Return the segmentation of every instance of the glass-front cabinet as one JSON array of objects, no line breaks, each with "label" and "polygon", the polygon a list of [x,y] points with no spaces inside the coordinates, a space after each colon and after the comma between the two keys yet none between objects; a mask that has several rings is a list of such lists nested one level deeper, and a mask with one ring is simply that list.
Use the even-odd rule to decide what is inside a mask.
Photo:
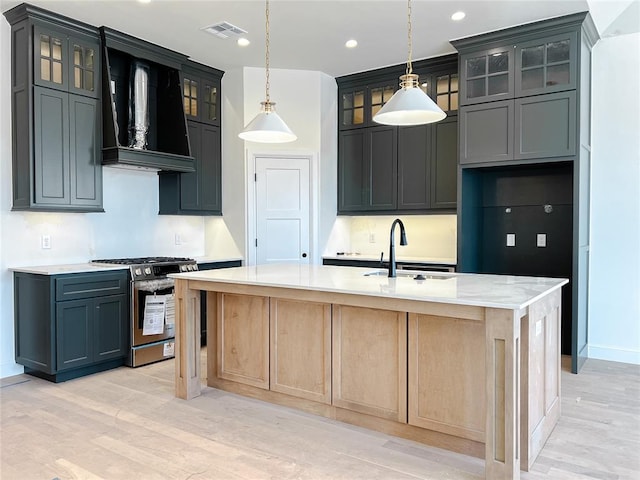
[{"label": "glass-front cabinet", "polygon": [[535,40],[516,42],[494,48],[461,54],[461,81],[464,85],[461,95],[461,105],[467,105],[568,90],[576,89],[577,47],[577,36],[575,32],[568,32]]},{"label": "glass-front cabinet", "polygon": [[346,129],[373,126],[379,125],[372,120],[375,115],[393,95],[399,86],[399,82],[396,77],[396,80],[390,80],[382,82],[348,88],[341,89],[339,96],[340,101],[339,110],[340,129]]},{"label": "glass-front cabinet", "polygon": [[466,87],[462,91],[461,104],[470,104],[510,98],[514,96],[513,76],[514,66],[514,50],[512,45],[484,51],[461,55],[461,69],[462,81]]},{"label": "glass-front cabinet", "polygon": [[220,78],[210,78],[201,76],[196,72],[186,68],[183,72],[183,95],[184,111],[187,119],[193,120],[215,125],[219,125],[220,121],[220,104],[219,100],[220,84]]},{"label": "glass-front cabinet", "polygon": [[574,89],[576,88],[576,72],[577,62],[575,61],[577,48],[575,31],[565,34],[547,38],[543,40],[532,41],[516,45],[516,64],[515,91],[516,97]]},{"label": "glass-front cabinet", "polygon": [[91,97],[98,97],[98,88],[100,61],[99,53],[100,51],[99,44],[95,39],[70,36],[62,32],[35,25],[34,30],[34,84]]}]

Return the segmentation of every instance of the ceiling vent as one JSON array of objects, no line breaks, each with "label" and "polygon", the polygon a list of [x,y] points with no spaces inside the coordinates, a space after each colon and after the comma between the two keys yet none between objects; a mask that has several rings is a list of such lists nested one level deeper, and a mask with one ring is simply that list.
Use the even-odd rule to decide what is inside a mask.
[{"label": "ceiling vent", "polygon": [[203,28],[201,29],[207,32],[220,38],[224,39],[228,38],[232,36],[240,36],[249,32],[232,24],[226,21],[224,21]]}]

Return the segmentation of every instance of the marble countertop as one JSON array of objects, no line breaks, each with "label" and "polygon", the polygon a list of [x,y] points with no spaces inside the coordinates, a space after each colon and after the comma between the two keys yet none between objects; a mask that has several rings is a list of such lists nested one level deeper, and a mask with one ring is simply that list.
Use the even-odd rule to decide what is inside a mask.
[{"label": "marble countertop", "polygon": [[8,268],[10,271],[45,275],[51,275],[77,273],[96,272],[100,271],[123,270],[127,270],[130,268],[125,265],[112,265],[92,263],[79,263],[77,264],[51,265],[39,266],[13,267]]},{"label": "marble countertop", "polygon": [[[524,308],[538,299],[568,283],[568,279],[497,275],[425,272],[426,280],[414,280],[415,271],[406,277],[388,278],[384,270],[378,269],[366,270],[360,267],[276,264],[271,264],[175,274],[169,274],[171,278],[210,281],[225,283],[287,288],[372,296],[453,304],[512,309]],[[364,274],[382,270],[383,276],[368,276]]]},{"label": "marble countertop", "polygon": [[[87,262],[88,263],[67,264],[36,266],[30,266],[10,267],[9,271],[46,275],[51,275],[92,272],[116,270],[128,270],[130,266],[124,265],[117,265],[103,264]],[[203,256],[201,257],[192,257],[198,263],[210,263],[231,261],[238,260],[243,260],[242,257],[227,257]]]},{"label": "marble countertop", "polygon": [[[455,258],[431,257],[396,256],[396,261],[404,263],[427,264],[434,264],[455,266],[457,262]],[[333,254],[335,255],[323,255],[322,259],[330,259],[350,261],[380,261],[380,255],[370,254],[350,253],[346,253],[341,255]],[[388,252],[384,252],[383,262],[388,262]]]},{"label": "marble countertop", "polygon": [[192,257],[198,264],[205,263],[227,262],[228,261],[238,261],[236,260],[244,261],[243,257],[239,256],[230,257],[218,256],[199,256],[197,257]]}]

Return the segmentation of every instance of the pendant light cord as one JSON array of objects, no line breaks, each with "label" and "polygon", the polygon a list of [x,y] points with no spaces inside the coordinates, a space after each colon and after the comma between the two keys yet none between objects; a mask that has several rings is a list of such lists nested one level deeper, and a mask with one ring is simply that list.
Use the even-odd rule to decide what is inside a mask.
[{"label": "pendant light cord", "polygon": [[412,34],[411,11],[411,0],[407,0],[408,16],[408,61],[406,71],[407,74],[412,74]]},{"label": "pendant light cord", "polygon": [[266,0],[266,10],[265,14],[266,22],[265,28],[266,32],[265,41],[266,47],[265,51],[266,87],[266,103],[269,104],[270,102],[269,89],[270,85],[269,62],[269,43],[270,39],[269,32],[269,0]]}]

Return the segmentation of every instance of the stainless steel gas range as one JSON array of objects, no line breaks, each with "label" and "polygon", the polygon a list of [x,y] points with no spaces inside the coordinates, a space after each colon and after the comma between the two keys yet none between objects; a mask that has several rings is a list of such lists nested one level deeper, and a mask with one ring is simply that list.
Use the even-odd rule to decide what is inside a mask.
[{"label": "stainless steel gas range", "polygon": [[130,349],[126,365],[133,367],[141,366],[174,357],[175,341],[175,324],[173,320],[173,305],[174,281],[166,276],[171,273],[177,273],[198,270],[196,260],[188,258],[172,257],[145,257],[139,258],[105,259],[93,260],[94,263],[113,264],[125,265],[129,267],[130,275],[130,320],[129,339]]}]

